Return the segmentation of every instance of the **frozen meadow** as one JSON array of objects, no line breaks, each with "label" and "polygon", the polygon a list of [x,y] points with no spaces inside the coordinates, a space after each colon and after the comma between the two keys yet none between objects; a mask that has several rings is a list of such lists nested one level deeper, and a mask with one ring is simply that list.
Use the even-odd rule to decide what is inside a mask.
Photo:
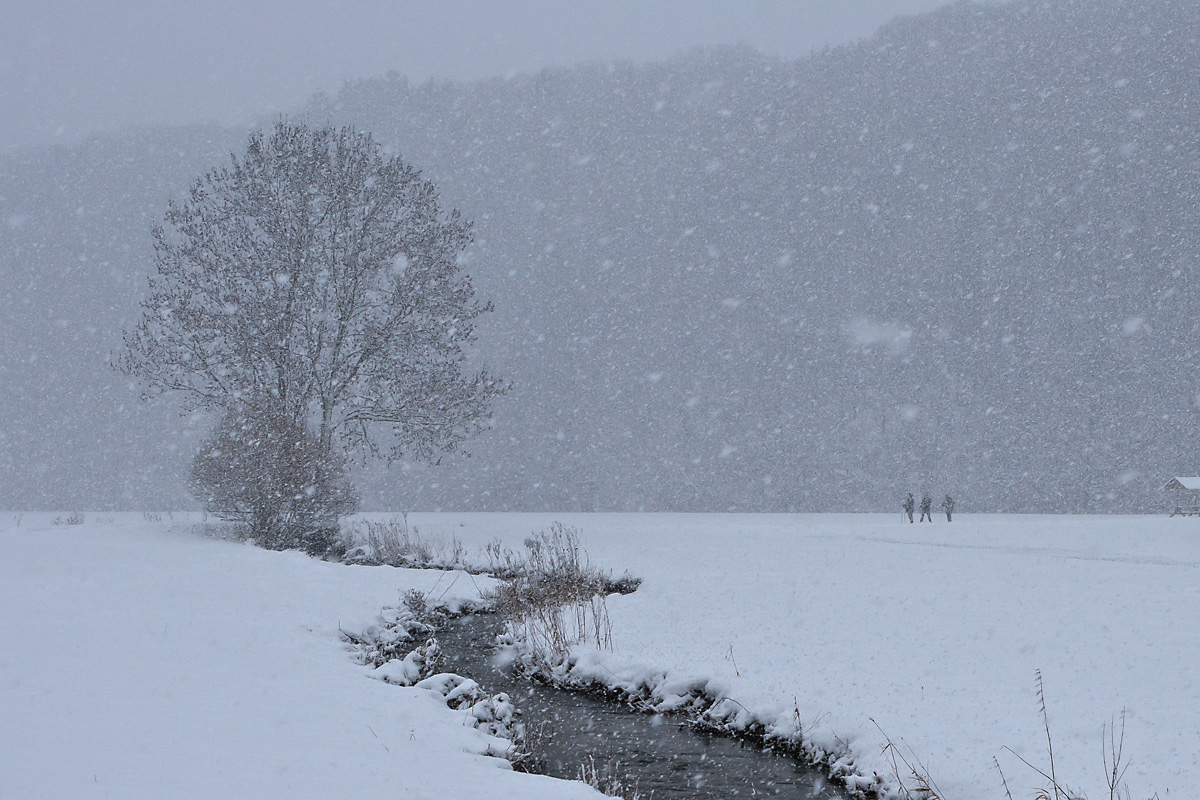
[{"label": "frozen meadow", "polygon": [[[1019,759],[1050,771],[1035,675],[1041,672],[1059,782],[1094,798],[1106,797],[1103,727],[1125,715],[1124,774],[1133,798],[1200,797],[1200,520],[1161,517],[970,516],[911,526],[894,515],[576,514],[410,514],[407,522],[429,536],[456,537],[471,551],[498,537],[510,548],[557,520],[577,528],[594,564],[644,579],[637,593],[609,598],[614,651],[577,650],[576,673],[617,685],[651,685],[664,697],[680,687],[706,686],[782,736],[800,729],[812,745],[849,758],[860,776],[894,780],[884,734],[936,781],[946,800],[1004,799],[997,759],[1015,799],[1029,797],[1046,782]],[[88,515],[83,525],[52,525],[49,514],[1,516],[0,650],[0,795],[19,797],[327,797],[596,796],[585,786],[514,773],[487,753],[497,746],[429,691],[384,685],[351,659],[337,630],[361,630],[408,588],[469,599],[485,582],[438,572],[343,566],[196,536],[175,521],[148,522],[140,515]]]}]

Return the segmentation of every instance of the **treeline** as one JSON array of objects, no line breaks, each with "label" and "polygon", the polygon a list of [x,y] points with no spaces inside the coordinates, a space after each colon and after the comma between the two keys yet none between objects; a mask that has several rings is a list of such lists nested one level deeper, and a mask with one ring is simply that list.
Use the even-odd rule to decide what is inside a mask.
[{"label": "treeline", "polygon": [[[949,488],[963,511],[1130,511],[1151,507],[1166,476],[1200,470],[1197,295],[1200,110],[1194,78],[1200,65],[1200,9],[1161,0],[956,6],[891,24],[865,42],[785,63],[740,48],[693,52],[659,65],[588,65],[472,84],[410,83],[399,77],[357,83],[309,108],[314,119],[355,123],[399,150],[476,222],[469,272],[497,310],[480,328],[479,351],[515,387],[468,460],[391,472],[361,483],[365,505],[419,508],[633,510],[891,510],[907,486]],[[11,437],[0,443],[0,470],[17,463]],[[144,249],[148,221],[126,237]],[[133,275],[146,258],[113,261]],[[86,208],[121,203],[101,191]],[[5,216],[15,196],[5,187]]]}]

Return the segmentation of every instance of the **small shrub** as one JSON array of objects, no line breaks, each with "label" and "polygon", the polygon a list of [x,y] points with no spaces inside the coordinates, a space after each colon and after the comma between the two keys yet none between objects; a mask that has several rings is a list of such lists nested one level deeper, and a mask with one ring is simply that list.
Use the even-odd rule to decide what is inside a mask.
[{"label": "small shrub", "polygon": [[506,579],[493,593],[499,611],[506,616],[515,636],[525,642],[531,652],[548,661],[561,662],[568,658],[572,645],[589,641],[602,648],[611,648],[611,626],[605,601],[605,592],[609,578],[591,565],[578,540],[578,530],[555,522],[549,529],[527,537],[521,556],[489,545],[489,553],[498,574]]},{"label": "small shrub", "polygon": [[406,592],[402,598],[402,603],[412,615],[414,619],[424,622],[429,622],[430,612],[425,594],[417,589],[413,588]]},{"label": "small shrub", "polygon": [[489,566],[488,570],[492,576],[502,580],[512,578],[519,574],[523,567],[523,560],[510,549],[504,547],[500,539],[494,539],[485,546],[485,555]]},{"label": "small shrub", "polygon": [[269,549],[303,549],[311,555],[326,555],[338,541],[338,517],[355,510],[358,500],[344,474],[344,460],[324,446],[302,421],[270,401],[242,405],[228,411],[193,462],[188,485],[206,509],[216,516],[248,526],[250,539]]},{"label": "small shrub", "polygon": [[52,519],[51,524],[56,526],[69,525],[82,525],[85,521],[85,515],[81,512],[73,512],[64,517],[56,517]]}]

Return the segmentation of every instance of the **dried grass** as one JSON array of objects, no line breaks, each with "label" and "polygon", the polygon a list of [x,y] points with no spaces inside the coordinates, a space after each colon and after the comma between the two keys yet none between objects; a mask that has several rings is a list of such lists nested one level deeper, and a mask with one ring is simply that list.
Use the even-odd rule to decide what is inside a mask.
[{"label": "dried grass", "polygon": [[347,531],[347,551],[343,560],[349,563],[414,568],[465,569],[465,548],[457,538],[424,533],[415,526],[409,526],[406,513],[398,517],[378,521],[362,520]]},{"label": "dried grass", "polygon": [[530,652],[547,663],[560,663],[566,660],[573,645],[589,642],[602,649],[612,649],[611,627],[604,596],[612,580],[592,565],[580,544],[578,530],[555,522],[550,528],[526,538],[523,552],[515,553],[494,543],[487,550],[493,574],[504,579],[491,596],[497,608],[506,618],[515,637],[524,641]]},{"label": "dried grass", "polygon": [[627,776],[622,776],[619,762],[612,761],[602,767],[598,767],[593,756],[589,754],[587,758],[580,766],[578,779],[607,796],[629,800],[640,800],[637,781],[630,782]]},{"label": "dried grass", "polygon": [[[1041,778],[1041,782],[1033,788],[1032,800],[1089,800],[1085,794],[1069,787],[1060,779],[1055,761],[1053,740],[1048,714],[1043,677],[1038,669],[1035,673],[1036,693],[1046,738],[1047,765],[1044,769],[1035,765],[1008,747],[1003,748]],[[1109,800],[1131,800],[1131,792],[1122,779],[1129,765],[1124,756],[1125,714],[1123,710],[1120,717],[1120,733],[1116,731],[1115,720],[1102,727],[1103,750],[1102,755]],[[1008,799],[1013,800],[1006,777],[998,759],[993,759],[1000,776]],[[1158,800],[1157,793],[1148,800]]]}]

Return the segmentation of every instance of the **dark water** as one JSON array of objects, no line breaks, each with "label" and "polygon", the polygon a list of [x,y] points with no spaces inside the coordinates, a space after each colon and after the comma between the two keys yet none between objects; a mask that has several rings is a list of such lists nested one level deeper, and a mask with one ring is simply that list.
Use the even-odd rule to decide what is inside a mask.
[{"label": "dark water", "polygon": [[700,733],[687,726],[680,717],[636,713],[623,704],[604,698],[534,684],[494,665],[491,645],[501,623],[497,617],[475,616],[455,620],[437,634],[445,661],[442,668],[475,679],[487,693],[507,692],[522,712],[525,726],[540,733],[534,750],[541,760],[536,771],[560,778],[578,779],[581,764],[590,757],[599,771],[608,771],[643,798],[726,798],[730,797],[843,798],[848,796],[829,784],[820,774],[791,758],[729,737]]}]

